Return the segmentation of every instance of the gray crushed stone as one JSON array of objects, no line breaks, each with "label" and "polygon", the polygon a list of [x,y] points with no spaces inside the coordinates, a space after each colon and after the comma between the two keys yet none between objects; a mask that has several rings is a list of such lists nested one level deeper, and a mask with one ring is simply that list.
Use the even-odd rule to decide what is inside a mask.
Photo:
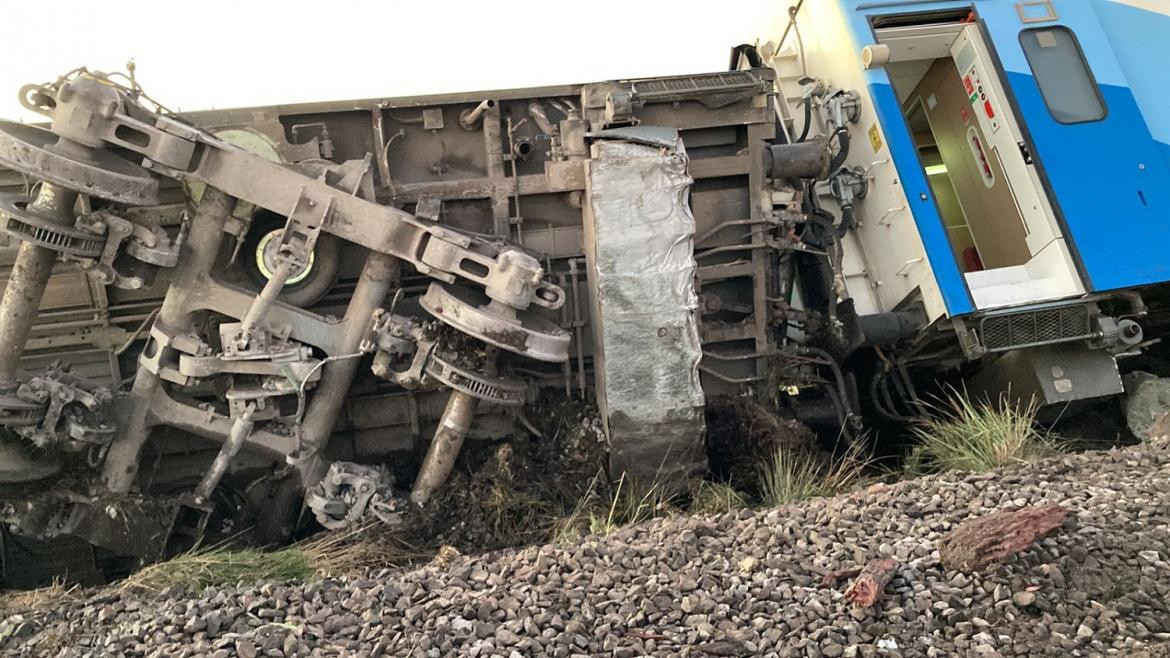
[{"label": "gray crushed stone", "polygon": [[[782,508],[709,517],[671,517],[568,545],[549,545],[456,559],[448,564],[292,585],[270,585],[157,595],[99,595],[83,601],[12,616],[0,622],[0,648],[9,655],[254,656],[500,656],[768,656],[1170,656],[1170,443],[1061,457],[981,475],[944,474]],[[1009,506],[1058,502],[1072,511],[1065,526],[1009,561],[977,574],[945,572],[938,562],[937,541],[960,521]],[[861,611],[847,606],[841,593],[848,582],[823,587],[822,574],[879,556],[893,556],[901,565],[877,607]]]}]

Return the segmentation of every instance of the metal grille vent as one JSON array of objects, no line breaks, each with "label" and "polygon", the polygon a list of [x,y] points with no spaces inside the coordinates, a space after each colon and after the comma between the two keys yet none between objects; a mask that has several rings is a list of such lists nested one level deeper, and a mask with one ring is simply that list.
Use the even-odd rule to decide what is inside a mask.
[{"label": "metal grille vent", "polygon": [[638,81],[634,85],[634,90],[640,99],[646,102],[659,101],[682,98],[714,92],[724,92],[754,90],[760,87],[763,83],[761,79],[749,71],[727,72]]},{"label": "metal grille vent", "polygon": [[1076,305],[1058,308],[985,317],[981,323],[981,334],[984,345],[991,352],[1028,346],[1082,339],[1093,336],[1089,305]]}]

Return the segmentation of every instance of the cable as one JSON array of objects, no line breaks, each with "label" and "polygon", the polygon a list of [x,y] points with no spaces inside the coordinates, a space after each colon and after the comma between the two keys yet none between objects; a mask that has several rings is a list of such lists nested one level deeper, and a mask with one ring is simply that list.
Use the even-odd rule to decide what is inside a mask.
[{"label": "cable", "polygon": [[761,68],[763,65],[763,61],[756,47],[750,44],[741,44],[732,48],[728,71],[738,71],[739,60],[741,56],[746,58],[751,68]]},{"label": "cable", "polygon": [[[299,383],[297,388],[298,402],[297,412],[294,417],[294,422],[298,427],[305,409],[305,385],[311,380],[313,375],[327,363],[364,356],[365,352],[360,351],[350,354],[338,355],[327,357],[313,366]],[[296,381],[291,377],[286,375],[290,381]]]},{"label": "cable", "polygon": [[838,151],[833,157],[831,161],[829,170],[830,176],[838,170],[843,164],[849,153],[850,141],[850,134],[847,127],[844,126],[837,128],[834,134],[838,139]]},{"label": "cable", "polygon": [[899,414],[893,407],[893,402],[886,387],[881,384],[889,371],[881,370],[874,374],[870,383],[870,394],[871,400],[879,413],[888,420],[899,423],[910,423],[916,421],[916,418]]},{"label": "cable", "polygon": [[791,24],[797,40],[799,57],[801,62],[802,77],[807,77],[807,65],[802,37],[799,30],[796,16],[804,1],[802,0],[791,12]]},{"label": "cable", "polygon": [[847,205],[841,207],[841,223],[837,226],[836,233],[839,239],[843,239],[848,232],[855,224],[855,218],[852,205]]},{"label": "cable", "polygon": [[114,356],[120,356],[127,350],[134,341],[138,339],[159,313],[159,309],[156,308],[151,311],[130,336],[121,346],[114,351]]},{"label": "cable", "polygon": [[809,134],[812,121],[812,111],[810,99],[805,98],[801,101],[804,106],[804,118],[802,131],[799,137],[796,141],[799,143],[804,142],[807,138]]},{"label": "cable", "polygon": [[856,410],[852,409],[849,399],[848,392],[843,374],[836,360],[826,351],[818,347],[806,346],[799,348],[799,352],[812,356],[816,358],[815,362],[828,366],[833,375],[837,389],[841,397],[842,405],[846,413],[846,419],[856,415]]},{"label": "cable", "polygon": [[804,59],[804,52],[803,43],[799,33],[799,29],[797,25],[797,16],[803,5],[803,0],[799,0],[795,6],[789,8],[789,12],[790,20],[776,47],[775,53],[779,53],[783,46],[787,38],[790,31],[796,30],[798,45],[798,49],[801,61],[802,69],[802,74],[807,78],[807,70]]}]

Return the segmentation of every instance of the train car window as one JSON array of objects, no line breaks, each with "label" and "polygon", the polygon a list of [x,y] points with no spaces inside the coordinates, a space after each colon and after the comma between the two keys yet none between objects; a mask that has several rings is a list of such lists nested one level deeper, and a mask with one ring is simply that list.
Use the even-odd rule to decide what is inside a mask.
[{"label": "train car window", "polygon": [[1043,27],[1023,30],[1020,35],[1020,42],[1049,111],[1057,122],[1071,124],[1098,121],[1106,117],[1107,110],[1096,81],[1085,59],[1079,43],[1071,30],[1063,27]]}]

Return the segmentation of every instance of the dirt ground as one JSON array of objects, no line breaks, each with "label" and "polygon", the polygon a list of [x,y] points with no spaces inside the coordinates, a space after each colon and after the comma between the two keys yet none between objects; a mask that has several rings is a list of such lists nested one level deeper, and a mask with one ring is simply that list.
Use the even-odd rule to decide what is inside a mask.
[{"label": "dirt ground", "polygon": [[760,499],[760,467],[780,449],[813,455],[826,459],[831,456],[818,445],[816,435],[808,428],[796,420],[780,417],[768,411],[754,401],[737,398],[719,398],[708,403],[706,418],[708,439],[709,480],[727,483],[755,499]]},{"label": "dirt ground", "polygon": [[[591,513],[606,514],[624,484],[611,481],[605,472],[607,448],[595,406],[550,395],[528,409],[526,417],[535,432],[521,432],[509,441],[467,442],[443,491],[422,510],[411,510],[400,529],[371,525],[344,542],[400,546],[403,563],[429,559],[441,547],[467,555],[546,542],[568,535],[588,535]],[[709,467],[708,480],[730,484],[754,501],[760,498],[759,476],[762,463],[780,448],[807,453],[828,460],[832,455],[818,445],[815,435],[800,423],[771,414],[752,402],[729,399],[712,401],[707,410]],[[680,497],[652,503],[685,510],[689,500]]]},{"label": "dirt ground", "polygon": [[583,504],[604,498],[610,486],[604,474],[606,447],[595,408],[580,401],[546,398],[527,410],[527,419],[537,433],[522,433],[508,442],[470,442],[465,444],[451,477],[440,494],[408,522],[407,540],[417,544],[450,546],[466,554],[550,540],[558,523]]}]

